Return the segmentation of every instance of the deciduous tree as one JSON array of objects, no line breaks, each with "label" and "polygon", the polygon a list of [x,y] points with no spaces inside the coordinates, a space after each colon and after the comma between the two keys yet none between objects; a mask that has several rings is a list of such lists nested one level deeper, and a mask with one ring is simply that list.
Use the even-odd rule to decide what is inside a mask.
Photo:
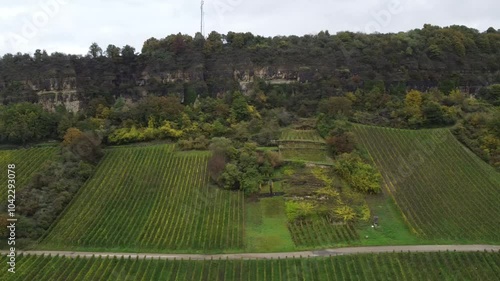
[{"label": "deciduous tree", "polygon": [[122,50],[118,47],[112,44],[109,44],[106,50],[106,57],[114,59],[120,57],[121,51]]},{"label": "deciduous tree", "polygon": [[96,43],[95,42],[89,47],[89,51],[88,53],[92,58],[96,58],[102,56],[103,52],[102,48]]}]

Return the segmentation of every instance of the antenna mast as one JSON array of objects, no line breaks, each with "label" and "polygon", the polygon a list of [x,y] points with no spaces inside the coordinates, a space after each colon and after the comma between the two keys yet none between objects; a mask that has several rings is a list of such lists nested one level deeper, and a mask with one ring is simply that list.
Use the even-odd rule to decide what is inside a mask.
[{"label": "antenna mast", "polygon": [[200,31],[203,36],[205,36],[205,30],[204,13],[204,2],[206,1],[202,0],[201,1],[201,26]]}]

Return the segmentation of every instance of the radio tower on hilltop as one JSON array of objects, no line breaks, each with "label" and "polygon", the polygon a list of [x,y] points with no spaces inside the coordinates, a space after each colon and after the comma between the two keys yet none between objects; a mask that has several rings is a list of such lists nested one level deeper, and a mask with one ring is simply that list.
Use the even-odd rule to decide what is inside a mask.
[{"label": "radio tower on hilltop", "polygon": [[200,31],[203,36],[205,36],[205,30],[204,13],[204,0],[202,0],[201,3],[201,26]]}]

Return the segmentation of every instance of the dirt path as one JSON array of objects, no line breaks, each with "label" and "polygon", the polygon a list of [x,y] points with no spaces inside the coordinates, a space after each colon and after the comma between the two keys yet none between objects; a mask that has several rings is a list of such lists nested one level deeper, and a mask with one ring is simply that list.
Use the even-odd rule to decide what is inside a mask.
[{"label": "dirt path", "polygon": [[[306,258],[356,254],[367,253],[406,252],[427,252],[450,251],[466,252],[485,251],[500,251],[500,246],[486,245],[419,245],[417,246],[385,246],[363,247],[357,247],[329,249],[314,251],[293,252],[279,253],[251,253],[229,254],[206,255],[196,254],[164,254],[142,253],[117,253],[95,252],[48,251],[21,251],[16,254],[44,255],[61,256],[74,258],[79,257],[115,257],[119,258],[124,257],[154,259],[162,259],[166,260],[181,259],[187,260],[222,259],[280,259],[293,257],[297,258],[302,257]],[[8,254],[2,250],[1,255]]]}]

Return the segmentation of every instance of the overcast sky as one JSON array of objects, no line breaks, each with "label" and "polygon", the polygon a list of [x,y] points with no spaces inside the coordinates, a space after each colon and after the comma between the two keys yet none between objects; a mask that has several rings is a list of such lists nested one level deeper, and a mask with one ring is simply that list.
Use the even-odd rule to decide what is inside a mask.
[{"label": "overcast sky", "polygon": [[[26,0],[19,1],[7,0],[0,0],[0,54],[22,52],[32,53],[37,49],[46,49],[49,53],[57,51],[74,54],[86,54],[91,43],[96,42],[104,49],[109,44],[114,44],[120,47],[129,44],[140,50],[144,41],[151,37],[162,38],[174,33],[194,35],[200,28],[200,0]],[[455,24],[468,26],[484,31],[489,27],[500,28],[500,0],[433,0],[245,0],[205,0],[205,22],[207,35],[212,29],[224,34],[228,31],[247,32],[265,36],[315,34],[322,30],[328,30],[332,33],[348,30],[368,33],[377,32],[396,32],[420,28],[426,23],[443,26]]]}]

